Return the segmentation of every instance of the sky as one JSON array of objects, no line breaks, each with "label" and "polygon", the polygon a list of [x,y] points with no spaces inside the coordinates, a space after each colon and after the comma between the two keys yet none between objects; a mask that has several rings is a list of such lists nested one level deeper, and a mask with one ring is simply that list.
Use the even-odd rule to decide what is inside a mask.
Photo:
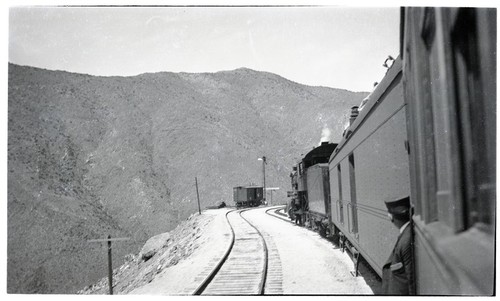
[{"label": "sky", "polygon": [[339,88],[355,91],[371,91],[374,82],[380,81],[386,70],[382,65],[389,54],[395,57],[399,54],[399,7],[354,7],[321,5],[314,7],[112,7],[9,6],[8,60],[12,63],[50,69],[106,76],[116,75],[127,76],[150,72],[170,71],[175,72],[214,72],[244,67],[260,71],[272,72],[301,84]]}]

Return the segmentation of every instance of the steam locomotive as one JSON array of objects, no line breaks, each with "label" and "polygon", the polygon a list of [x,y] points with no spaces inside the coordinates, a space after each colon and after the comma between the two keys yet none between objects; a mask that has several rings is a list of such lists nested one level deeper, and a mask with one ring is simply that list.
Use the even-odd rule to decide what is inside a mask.
[{"label": "steam locomotive", "polygon": [[397,238],[398,231],[389,220],[384,202],[409,196],[414,210],[411,222],[414,249],[416,293],[420,295],[493,295],[495,288],[496,109],[496,10],[484,8],[427,8],[401,8],[401,25],[400,56],[395,59],[391,58],[384,63],[388,68],[386,75],[359,107],[353,107],[350,124],[338,144],[324,144],[308,153],[293,169],[291,180],[293,195],[292,202],[303,210],[306,225],[335,240],[355,254],[363,257],[379,276]]}]

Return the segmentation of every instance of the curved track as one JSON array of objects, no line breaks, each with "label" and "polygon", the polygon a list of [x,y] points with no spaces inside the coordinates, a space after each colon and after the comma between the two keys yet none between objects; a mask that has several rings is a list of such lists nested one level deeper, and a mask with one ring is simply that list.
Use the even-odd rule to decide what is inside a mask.
[{"label": "curved track", "polygon": [[268,262],[268,252],[265,239],[261,233],[247,220],[240,214],[247,210],[233,210],[226,213],[226,218],[231,229],[232,235],[232,240],[225,254],[214,269],[202,283],[192,294],[196,295],[263,295],[265,290]]},{"label": "curved track", "polygon": [[[285,208],[287,206],[283,205],[281,206],[277,206],[269,209],[265,211],[266,214],[275,218],[279,218],[280,219],[291,223],[293,224],[295,223],[291,221],[287,214],[286,214],[279,212],[281,210]],[[269,212],[272,211],[272,213]]]}]

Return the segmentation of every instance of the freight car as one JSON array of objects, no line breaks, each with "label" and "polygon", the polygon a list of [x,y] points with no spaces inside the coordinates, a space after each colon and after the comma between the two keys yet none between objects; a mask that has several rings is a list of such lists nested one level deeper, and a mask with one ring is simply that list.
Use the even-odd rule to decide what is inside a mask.
[{"label": "freight car", "polygon": [[[401,56],[392,61],[384,78],[360,106],[358,115],[354,107],[350,124],[328,162],[330,195],[322,208],[314,210],[327,214],[330,235],[366,260],[379,275],[397,239],[398,231],[390,222],[383,202],[409,196],[414,210],[410,226],[413,232],[415,293],[421,295],[492,295],[495,291],[496,114],[496,10],[467,8],[402,8],[401,13]],[[324,186],[308,184],[300,191],[300,167],[296,175],[292,174],[299,195],[307,195],[305,209],[309,209],[306,215],[313,216],[310,195],[323,194]]]},{"label": "freight car", "polygon": [[233,200],[237,208],[244,207],[255,207],[261,205],[263,200],[263,186],[255,186],[249,185],[251,186],[238,186],[233,188]]}]

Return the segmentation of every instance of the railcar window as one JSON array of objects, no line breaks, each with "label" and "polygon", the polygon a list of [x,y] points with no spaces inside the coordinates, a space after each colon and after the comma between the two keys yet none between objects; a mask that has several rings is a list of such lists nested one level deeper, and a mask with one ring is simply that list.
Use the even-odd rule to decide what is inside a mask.
[{"label": "railcar window", "polygon": [[473,149],[472,141],[470,113],[467,107],[468,100],[472,99],[475,87],[474,84],[476,75],[473,68],[471,53],[476,52],[471,48],[475,45],[464,45],[470,37],[470,31],[474,32],[474,23],[470,24],[464,28],[460,24],[465,19],[457,17],[457,28],[461,28],[463,32],[453,34],[454,59],[455,75],[458,84],[456,85],[457,99],[460,115],[459,129],[461,144],[461,149],[463,168],[461,180],[463,184],[463,194],[466,200],[465,209],[463,213],[466,226],[477,221],[477,205],[474,199],[473,192],[473,185],[475,180],[472,176],[472,161]]},{"label": "railcar window", "polygon": [[342,188],[342,184],[341,175],[342,177],[341,170],[341,169],[340,162],[337,166],[338,185],[339,193],[339,213],[340,223],[343,224],[344,224],[343,210],[343,201]]},{"label": "railcar window", "polygon": [[463,230],[463,202],[459,190],[461,186],[455,175],[460,167],[460,160],[458,155],[457,126],[457,109],[453,101],[453,77],[449,65],[450,56],[449,17],[448,10],[441,8],[426,8],[421,23],[421,35],[424,48],[422,52],[424,56],[419,58],[423,75],[423,96],[422,100],[424,127],[423,131],[425,139],[424,149],[426,165],[426,179],[424,180],[426,193],[426,222],[440,221],[455,231]]},{"label": "railcar window", "polygon": [[327,168],[323,169],[323,177],[324,189],[325,201],[324,199],[325,204],[324,205],[326,209],[327,216],[329,217],[329,221],[331,222],[331,216],[332,218],[331,211],[331,207],[330,205],[332,200],[331,198],[330,181],[329,174],[329,170],[330,169]]},{"label": "railcar window", "polygon": [[423,161],[421,166],[423,179],[420,179],[424,191],[423,200],[423,219],[428,223],[438,220],[437,202],[435,201],[436,193],[436,172],[434,146],[434,129],[432,121],[433,117],[432,96],[432,86],[437,84],[439,81],[433,81],[430,58],[435,40],[435,32],[436,28],[435,23],[435,8],[426,8],[422,18],[421,36],[422,40],[416,41],[417,45],[416,58],[418,71],[416,80],[421,82],[416,83],[419,91],[417,106],[418,113],[421,118],[419,133],[423,139],[421,151],[422,156],[421,160]]},{"label": "railcar window", "polygon": [[402,41],[405,61],[404,65],[403,76],[404,93],[405,101],[408,107],[407,112],[408,137],[410,144],[410,163],[412,167],[410,170],[412,173],[411,189],[412,201],[415,207],[415,215],[419,216],[425,220],[424,215],[424,209],[425,203],[422,182],[420,176],[422,173],[422,165],[423,151],[421,145],[422,135],[418,133],[422,127],[421,125],[423,121],[419,112],[419,107],[418,96],[421,90],[418,85],[420,81],[416,72],[418,65],[416,58],[417,53],[416,51],[418,38],[414,35],[415,29],[415,22],[416,14],[405,14],[404,35],[404,41]]},{"label": "railcar window", "polygon": [[[408,52],[410,48],[405,48],[405,54],[407,58],[407,64],[405,68],[404,75],[405,92],[404,96],[407,104],[407,108],[406,112],[408,131],[409,151],[410,160],[409,160],[411,176],[415,181],[411,181],[411,191],[412,201],[415,211],[415,215],[422,216],[423,211],[422,196],[422,185],[420,180],[418,177],[421,169],[418,158],[421,158],[421,149],[418,144],[419,137],[415,137],[414,133],[417,131],[417,124],[422,121],[412,112],[416,111],[416,105],[413,97],[416,92],[415,84],[411,83],[411,76],[406,76],[407,72],[409,73],[414,69],[411,58],[412,53]],[[411,24],[407,24],[404,31],[408,31],[412,29]]]},{"label": "railcar window", "polygon": [[[437,212],[438,219],[448,225],[450,228],[458,230],[462,228],[463,220],[460,215],[462,204],[460,196],[456,191],[458,186],[456,182],[453,178],[454,170],[460,161],[456,155],[456,122],[455,118],[456,114],[456,109],[451,99],[452,92],[449,85],[451,78],[451,74],[444,68],[438,66],[445,66],[447,51],[442,45],[447,45],[447,30],[442,21],[437,28],[438,32],[435,35],[435,42],[430,45],[429,52],[429,59],[431,86],[432,119],[434,139],[435,177]],[[444,14],[440,14],[440,19],[444,18]]]},{"label": "railcar window", "polygon": [[350,189],[351,198],[350,202],[351,206],[352,221],[352,225],[351,232],[354,233],[358,233],[357,205],[356,190],[355,169],[354,154],[350,154],[349,157],[349,167]]},{"label": "railcar window", "polygon": [[[417,18],[419,28],[406,28],[410,37],[416,29],[420,32],[417,38],[410,38],[411,46],[408,50],[412,63],[407,65],[408,88],[413,92],[410,106],[413,112],[411,129],[415,146],[413,157],[419,177],[416,182],[417,198],[417,211],[426,223],[441,221],[455,231],[462,231],[477,222],[492,224],[496,189],[495,182],[495,160],[494,150],[496,130],[494,126],[496,102],[494,95],[490,90],[490,97],[485,97],[484,82],[496,77],[496,69],[486,75],[483,70],[488,68],[482,63],[483,57],[495,56],[483,51],[494,51],[496,43],[496,32],[493,28],[486,37],[487,45],[478,43],[478,36],[483,33],[478,31],[478,13],[487,14],[482,10],[463,8],[457,9],[435,8],[427,8]],[[490,19],[496,20],[496,10],[488,10],[494,17]],[[491,26],[496,28],[496,23]]]},{"label": "railcar window", "polygon": [[[485,122],[494,118],[491,114],[495,111],[496,101],[491,98],[487,101],[483,96],[481,83],[489,78],[481,78],[480,55],[478,47],[484,47],[476,42],[478,36],[476,11],[471,9],[460,9],[452,33],[452,38],[454,73],[457,83],[456,87],[457,103],[459,109],[460,127],[459,134],[463,166],[461,181],[463,189],[462,193],[465,200],[463,215],[466,229],[477,222],[492,224],[493,201],[490,192],[495,187],[494,176],[490,172],[488,157],[490,157],[487,142],[487,130],[492,128]],[[495,76],[492,74],[487,74],[488,77]]]},{"label": "railcar window", "polygon": [[343,205],[343,211],[345,215],[344,218],[344,222],[346,222],[349,232],[352,232],[351,228],[352,223],[351,204],[351,190],[350,186],[351,184],[350,180],[349,167],[349,163],[347,157],[338,164],[342,166],[342,190],[343,202],[342,207]]}]

